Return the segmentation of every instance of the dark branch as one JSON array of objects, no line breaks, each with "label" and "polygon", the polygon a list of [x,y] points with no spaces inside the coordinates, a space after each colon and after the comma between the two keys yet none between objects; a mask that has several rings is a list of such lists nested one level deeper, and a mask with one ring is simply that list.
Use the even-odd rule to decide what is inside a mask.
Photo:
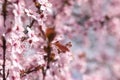
[{"label": "dark branch", "polygon": [[3,46],[2,45],[3,51],[3,66],[2,64],[3,72],[3,80],[6,80],[5,72],[5,68],[6,58],[5,54],[6,56],[6,40],[4,36],[2,36],[2,40]]},{"label": "dark branch", "polygon": [[4,2],[2,6],[2,14],[4,18],[4,27],[6,27],[5,22],[7,14],[7,0],[4,0]]}]

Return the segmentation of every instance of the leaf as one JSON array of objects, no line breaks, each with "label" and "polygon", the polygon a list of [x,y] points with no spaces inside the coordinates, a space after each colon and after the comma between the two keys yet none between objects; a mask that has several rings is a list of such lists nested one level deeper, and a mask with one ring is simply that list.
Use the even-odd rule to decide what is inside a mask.
[{"label": "leaf", "polygon": [[55,39],[56,33],[54,28],[47,28],[46,31],[46,37],[47,37],[49,42],[53,41],[54,37]]},{"label": "leaf", "polygon": [[59,42],[58,40],[55,44],[59,49],[63,52],[69,51],[69,49],[65,46],[60,43]]},{"label": "leaf", "polygon": [[41,4],[39,2],[35,2],[35,6],[38,8],[40,8]]},{"label": "leaf", "polygon": [[55,60],[55,55],[56,54],[52,53],[50,55],[50,61],[54,62]]}]

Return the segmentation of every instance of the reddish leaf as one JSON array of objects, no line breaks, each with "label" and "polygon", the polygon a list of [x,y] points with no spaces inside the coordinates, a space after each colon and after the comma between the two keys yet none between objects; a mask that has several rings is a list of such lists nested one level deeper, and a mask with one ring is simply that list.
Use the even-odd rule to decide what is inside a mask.
[{"label": "reddish leaf", "polygon": [[50,61],[53,61],[51,62],[55,61],[55,55],[56,54],[52,53],[50,55]]},{"label": "reddish leaf", "polygon": [[47,28],[46,32],[46,36],[48,39],[50,43],[55,37],[56,35],[55,29],[53,28]]},{"label": "reddish leaf", "polygon": [[35,6],[38,8],[40,8],[41,4],[37,2],[35,2]]},{"label": "reddish leaf", "polygon": [[55,44],[62,52],[70,51],[69,50],[68,48],[57,41]]}]

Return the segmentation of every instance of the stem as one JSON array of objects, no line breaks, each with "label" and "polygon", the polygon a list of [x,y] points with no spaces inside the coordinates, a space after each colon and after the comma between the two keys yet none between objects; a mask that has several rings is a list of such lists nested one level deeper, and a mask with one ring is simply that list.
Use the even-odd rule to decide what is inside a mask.
[{"label": "stem", "polygon": [[50,66],[50,59],[51,49],[50,42],[48,40],[47,49],[48,49],[47,52],[47,64],[46,69],[44,69],[42,70],[43,76],[43,80],[45,80],[46,73],[47,71],[50,67],[49,64]]}]

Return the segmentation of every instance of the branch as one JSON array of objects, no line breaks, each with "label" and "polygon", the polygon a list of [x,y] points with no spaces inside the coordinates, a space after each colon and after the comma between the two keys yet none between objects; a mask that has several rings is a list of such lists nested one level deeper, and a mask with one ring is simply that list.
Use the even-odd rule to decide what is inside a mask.
[{"label": "branch", "polygon": [[2,64],[3,72],[3,80],[6,80],[5,73],[5,69],[6,57],[5,58],[6,52],[6,40],[4,36],[3,34],[2,39],[3,47],[2,45],[3,51],[3,66]]},{"label": "branch", "polygon": [[7,0],[4,0],[4,2],[2,6],[2,14],[4,18],[4,28],[5,26],[6,28],[5,23],[7,12]]},{"label": "branch", "polygon": [[39,65],[38,66],[32,69],[29,69],[25,71],[23,69],[20,73],[21,78],[22,77],[26,76],[26,75],[39,70],[43,68],[41,67],[43,66]]},{"label": "branch", "polygon": [[35,20],[34,18],[28,27],[31,28],[33,25],[35,21]]}]

